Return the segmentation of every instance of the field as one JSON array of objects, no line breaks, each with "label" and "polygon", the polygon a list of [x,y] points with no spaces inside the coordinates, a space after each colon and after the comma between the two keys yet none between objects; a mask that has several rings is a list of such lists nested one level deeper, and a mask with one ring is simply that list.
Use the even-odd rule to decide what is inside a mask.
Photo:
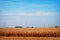
[{"label": "field", "polygon": [[0,40],[60,40],[60,28],[0,28]]},{"label": "field", "polygon": [[0,40],[60,40],[60,37],[1,37]]}]

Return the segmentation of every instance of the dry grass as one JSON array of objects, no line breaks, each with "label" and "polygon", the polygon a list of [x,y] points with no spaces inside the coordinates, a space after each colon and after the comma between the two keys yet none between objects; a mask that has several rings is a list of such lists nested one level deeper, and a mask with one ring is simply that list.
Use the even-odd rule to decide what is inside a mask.
[{"label": "dry grass", "polygon": [[60,28],[0,28],[0,40],[60,40]]},{"label": "dry grass", "polygon": [[16,37],[14,36],[21,37],[60,37],[60,28],[0,28],[0,36],[13,36]]},{"label": "dry grass", "polygon": [[0,37],[0,40],[60,40],[60,37]]}]

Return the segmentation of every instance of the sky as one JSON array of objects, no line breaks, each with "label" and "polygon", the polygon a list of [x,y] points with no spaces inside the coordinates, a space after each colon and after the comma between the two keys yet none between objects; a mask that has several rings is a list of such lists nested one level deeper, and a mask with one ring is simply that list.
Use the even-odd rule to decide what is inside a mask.
[{"label": "sky", "polygon": [[31,26],[38,27],[49,27],[56,26],[56,25],[60,26],[60,0],[0,0],[0,28],[3,27],[3,28],[8,27],[14,27],[18,26],[29,27],[33,27]]}]

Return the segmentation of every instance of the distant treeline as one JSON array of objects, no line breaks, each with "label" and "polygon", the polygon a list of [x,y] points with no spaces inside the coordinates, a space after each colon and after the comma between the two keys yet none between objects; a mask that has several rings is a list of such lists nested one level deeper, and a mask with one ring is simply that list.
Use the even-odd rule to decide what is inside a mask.
[{"label": "distant treeline", "polygon": [[[14,28],[24,28],[21,26],[17,26]],[[60,26],[55,26],[55,28],[60,28]],[[25,27],[28,28],[35,28],[33,26],[31,27]]]}]

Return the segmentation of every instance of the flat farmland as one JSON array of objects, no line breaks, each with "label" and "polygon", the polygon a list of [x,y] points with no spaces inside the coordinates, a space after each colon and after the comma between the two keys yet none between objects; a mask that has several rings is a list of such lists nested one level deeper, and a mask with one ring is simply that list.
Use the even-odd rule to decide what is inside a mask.
[{"label": "flat farmland", "polygon": [[60,28],[0,28],[0,36],[12,36],[25,37],[60,37]]},{"label": "flat farmland", "polygon": [[0,40],[60,40],[60,28],[0,28]]},{"label": "flat farmland", "polygon": [[60,40],[60,37],[0,37],[0,40]]}]

